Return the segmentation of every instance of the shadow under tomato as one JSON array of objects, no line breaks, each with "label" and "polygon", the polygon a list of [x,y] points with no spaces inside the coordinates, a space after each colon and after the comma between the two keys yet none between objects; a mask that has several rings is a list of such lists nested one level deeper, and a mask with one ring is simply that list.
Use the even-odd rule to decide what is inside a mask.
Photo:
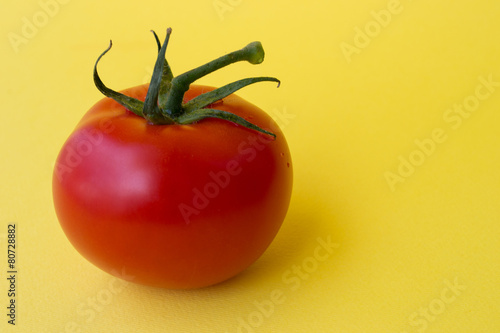
[{"label": "shadow under tomato", "polygon": [[[315,212],[320,211],[314,207],[322,202],[311,202],[311,197],[308,197],[309,205],[305,209],[299,205],[294,205],[294,201],[300,202],[301,198],[295,198],[292,202],[287,216],[277,236],[266,251],[254,264],[238,275],[224,282],[209,288],[230,288],[239,285],[253,288],[253,285],[258,286],[282,284],[292,281],[293,276],[289,276],[290,271],[299,269],[307,261],[310,267],[305,267],[312,275],[312,270],[318,269],[320,265],[335,265],[334,257],[341,241],[341,229],[334,219],[325,223],[324,216],[317,216]],[[327,245],[332,245],[327,249],[315,250],[319,247]],[[305,271],[303,276],[309,275]]]},{"label": "shadow under tomato", "polygon": [[[307,264],[316,270],[315,265],[319,269],[324,265],[336,265],[335,257],[340,253],[338,249],[345,240],[345,230],[335,218],[335,212],[331,212],[330,216],[325,216],[325,210],[320,207],[332,207],[331,203],[325,203],[322,199],[306,193],[292,197],[288,213],[276,237],[261,257],[245,270],[230,279],[208,287],[186,290],[169,290],[172,292],[181,294],[196,291],[200,294],[219,292],[232,289],[246,289],[261,288],[266,285],[281,284],[286,283],[284,275],[295,267],[300,267]],[[139,288],[146,288],[159,291],[167,289],[135,285]],[[305,266],[306,274],[312,268]],[[325,244],[332,245],[325,250]],[[317,251],[318,247],[324,248]]]}]

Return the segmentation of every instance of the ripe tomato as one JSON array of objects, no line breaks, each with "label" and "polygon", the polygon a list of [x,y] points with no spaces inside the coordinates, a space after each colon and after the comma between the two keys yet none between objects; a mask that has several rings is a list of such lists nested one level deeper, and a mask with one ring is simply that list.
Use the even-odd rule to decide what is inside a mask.
[{"label": "ripe tomato", "polygon": [[[275,136],[217,117],[207,117],[188,124],[153,124],[111,98],[102,99],[87,112],[64,144],[57,159],[53,180],[53,194],[56,213],[63,229],[71,243],[84,257],[103,270],[120,277],[124,271],[129,280],[137,283],[168,288],[198,288],[221,282],[241,272],[260,257],[275,237],[286,215],[292,190],[292,169],[290,153],[285,138],[277,125],[268,114],[233,93],[209,106],[245,119],[260,129],[272,130]],[[191,85],[183,95],[183,105],[204,93],[217,90],[208,86]],[[151,85],[147,84],[126,90],[123,94],[140,101],[146,100]]]}]

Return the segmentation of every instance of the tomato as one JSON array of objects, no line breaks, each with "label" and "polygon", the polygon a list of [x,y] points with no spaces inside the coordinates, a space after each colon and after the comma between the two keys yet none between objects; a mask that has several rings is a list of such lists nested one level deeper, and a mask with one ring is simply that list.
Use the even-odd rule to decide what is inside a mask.
[{"label": "tomato", "polygon": [[[187,124],[178,122],[159,124],[135,113],[112,98],[107,97],[95,104],[84,116],[64,144],[56,161],[53,180],[53,194],[55,209],[61,226],[69,240],[79,253],[102,270],[136,283],[159,287],[181,289],[204,287],[224,281],[243,271],[261,256],[275,237],[283,222],[289,205],[292,188],[292,168],[290,152],[283,134],[269,115],[254,105],[232,93],[202,109],[217,110],[233,115],[238,118],[204,117]],[[182,106],[218,89],[205,86],[190,84],[182,96]],[[152,83],[128,89],[120,93],[136,101],[146,101],[151,91]],[[164,62],[159,68],[167,78]],[[243,119],[252,124],[248,126],[235,119]]]}]

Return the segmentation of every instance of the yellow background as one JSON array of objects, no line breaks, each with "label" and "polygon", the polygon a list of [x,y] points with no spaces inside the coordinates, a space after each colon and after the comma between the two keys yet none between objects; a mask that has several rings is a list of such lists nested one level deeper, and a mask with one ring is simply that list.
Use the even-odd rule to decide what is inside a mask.
[{"label": "yellow background", "polygon": [[[0,327],[2,332],[353,332],[411,333],[416,332],[499,332],[500,242],[500,85],[500,5],[499,1],[363,0],[312,1],[186,0],[180,1],[2,0],[0,42],[1,105],[0,116],[1,157],[0,224]],[[51,179],[54,160],[62,144],[85,111],[101,98],[91,79],[93,63],[112,38],[114,46],[102,62],[99,70],[106,85],[119,90],[145,82],[151,73],[157,50],[150,29],[156,30],[162,39],[168,26],[174,29],[166,55],[176,75],[257,39],[263,43],[267,58],[262,65],[236,64],[198,81],[203,84],[221,85],[246,76],[275,76],[282,80],[281,88],[265,82],[242,90],[239,94],[274,115],[286,134],[293,157],[295,180],[290,210],[280,233],[262,258],[241,275],[222,284],[196,291],[170,291],[120,282],[91,265],[74,250],[59,227],[52,205]],[[7,224],[16,222],[18,247],[17,326],[7,325]],[[458,119],[453,109],[474,109]],[[320,245],[329,241],[333,244],[328,251]]]}]

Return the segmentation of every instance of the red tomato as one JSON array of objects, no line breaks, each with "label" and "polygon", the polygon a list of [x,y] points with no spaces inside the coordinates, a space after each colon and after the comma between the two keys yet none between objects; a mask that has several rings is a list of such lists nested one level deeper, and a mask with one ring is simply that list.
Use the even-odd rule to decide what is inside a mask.
[{"label": "red tomato", "polygon": [[265,112],[233,94],[237,90],[249,84],[264,81],[280,82],[276,78],[260,77],[240,80],[217,89],[191,84],[194,80],[229,64],[242,60],[257,64],[263,61],[264,53],[260,42],[250,43],[245,47],[174,78],[165,59],[166,46],[171,32],[169,28],[165,42],[161,45],[156,35],[159,53],[151,83],[126,90],[121,94],[106,87],[97,74],[97,63],[109,48],[99,58],[94,69],[94,80],[98,89],[107,96],[88,111],[65,143],[57,159],[53,180],[53,192],[55,208],[60,223],[69,240],[84,257],[105,271],[137,283],[168,288],[198,288],[221,282],[241,272],[259,258],[277,234],[287,212],[292,188],[292,170],[290,154],[285,138],[276,123]]},{"label": "red tomato", "polygon": [[[61,226],[72,244],[85,258],[105,271],[118,276],[125,271],[130,281],[153,286],[172,288],[197,288],[221,282],[241,272],[261,256],[278,232],[288,209],[292,186],[292,169],[290,153],[283,134],[270,116],[255,106],[232,94],[216,104],[217,109],[234,113],[262,128],[272,130],[276,135],[276,140],[268,135],[222,119],[207,118],[190,125],[152,125],[145,119],[131,112],[110,98],[103,99],[88,111],[65,143],[57,159],[53,182],[53,191],[55,207]],[[215,88],[192,85],[184,96],[185,101]],[[124,91],[126,95],[145,100],[148,84]]]}]

